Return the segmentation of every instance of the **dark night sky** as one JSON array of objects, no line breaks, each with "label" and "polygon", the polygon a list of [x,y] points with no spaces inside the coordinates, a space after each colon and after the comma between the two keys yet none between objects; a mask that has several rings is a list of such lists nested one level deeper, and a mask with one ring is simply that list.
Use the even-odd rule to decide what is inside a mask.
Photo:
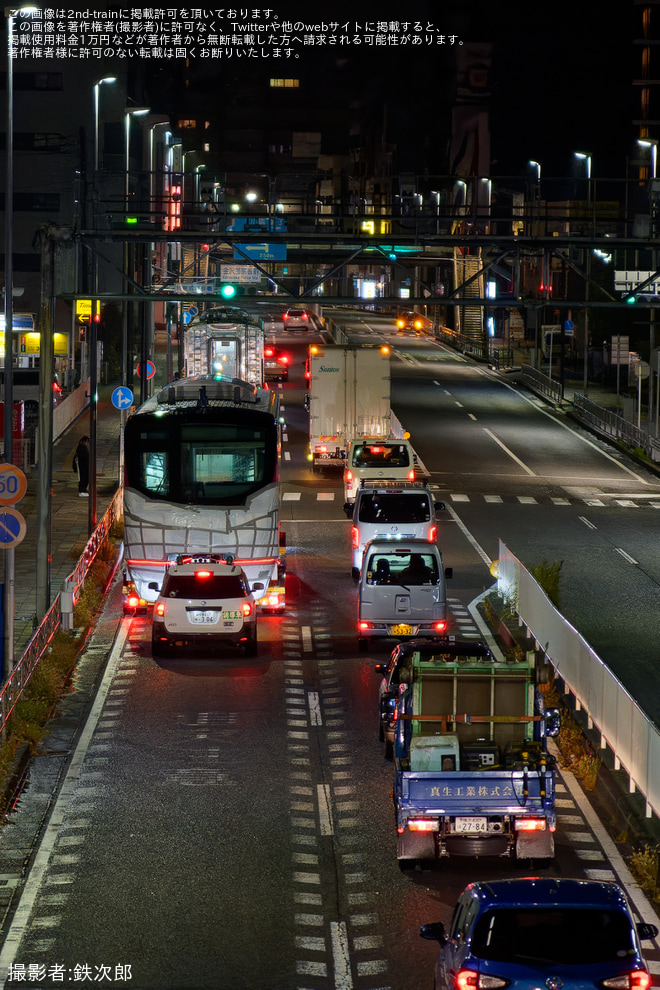
[{"label": "dark night sky", "polygon": [[[640,76],[641,49],[632,46],[635,29],[633,0],[619,0],[614,4],[594,4],[580,0],[510,0],[498,3],[493,0],[436,0],[432,2],[329,4],[334,19],[365,19],[431,19],[447,33],[457,32],[465,40],[493,43],[491,116],[493,173],[518,175],[530,157],[543,162],[544,175],[571,175],[575,168],[573,152],[582,149],[593,153],[593,174],[623,176],[626,156],[633,153],[636,135],[630,121],[640,116],[639,89],[632,87],[632,78]],[[360,85],[382,90],[394,100],[389,126],[406,140],[422,139],[442,125],[442,105],[446,103],[453,78],[451,59],[439,49],[383,49],[360,52]],[[315,16],[321,18],[325,4],[321,3]],[[310,4],[306,4],[305,21],[310,19]],[[306,58],[319,58],[311,48]],[[296,11],[289,4],[280,11]]]}]

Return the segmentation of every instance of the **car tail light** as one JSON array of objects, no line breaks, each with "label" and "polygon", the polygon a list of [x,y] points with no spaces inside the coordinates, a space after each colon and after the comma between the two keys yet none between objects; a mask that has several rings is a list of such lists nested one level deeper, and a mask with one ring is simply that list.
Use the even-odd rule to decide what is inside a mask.
[{"label": "car tail light", "polygon": [[320,453],[327,453],[328,449],[326,445],[321,445],[317,447],[317,451]]},{"label": "car tail light", "polygon": [[409,471],[407,476],[409,481],[414,481],[415,479],[415,472],[414,468]]},{"label": "car tail light", "polygon": [[358,629],[361,630],[366,630],[370,628],[370,623],[365,621],[363,621],[358,623]]},{"label": "car tail light", "polygon": [[139,596],[135,595],[130,595],[127,600],[127,605],[132,608],[137,608],[140,604],[140,600]]},{"label": "car tail light", "polygon": [[509,985],[510,981],[499,977],[486,975],[467,969],[461,969],[454,976],[455,986],[456,990],[470,990],[470,988],[476,988],[476,990],[496,990],[496,988],[503,988]]},{"label": "car tail light", "polygon": [[428,541],[431,543],[435,542],[437,535],[437,526],[432,526],[429,530],[428,537]]},{"label": "car tail light", "polygon": [[271,357],[274,356],[275,352],[274,348],[266,348],[264,351],[264,355],[267,357]]},{"label": "car tail light", "polygon": [[289,314],[288,313],[284,313],[282,316],[283,321],[285,321],[289,318]]},{"label": "car tail light", "polygon": [[201,579],[206,579],[212,577],[212,572],[209,570],[199,570],[195,572],[195,577]]},{"label": "car tail light", "polygon": [[353,476],[351,471],[347,469],[346,471],[345,469],[344,479],[346,483],[350,484],[353,480]]},{"label": "car tail light", "polygon": [[157,616],[161,617],[165,615],[165,602],[158,602],[155,607],[154,611]]},{"label": "car tail light", "polygon": [[285,355],[281,355],[279,360],[281,364],[286,365],[289,363],[289,357]]},{"label": "car tail light", "polygon": [[623,988],[623,990],[647,990],[651,983],[651,977],[645,970],[638,970],[612,978],[603,980],[601,986],[611,988]]},{"label": "car tail light", "polygon": [[546,818],[519,818],[515,820],[515,829],[522,831],[537,831],[546,830],[547,826]]},{"label": "car tail light", "polygon": [[426,832],[437,831],[439,827],[438,821],[434,819],[411,819],[407,822],[409,831]]},{"label": "car tail light", "polygon": [[351,529],[351,537],[352,549],[356,550],[359,546],[359,532],[358,527],[353,526]]},{"label": "car tail light", "polygon": [[242,603],[242,612],[244,617],[247,617],[251,615],[253,608],[252,603],[248,602]]},{"label": "car tail light", "polygon": [[435,623],[434,625],[434,629],[439,632],[444,632],[447,628],[447,622],[443,620]]}]

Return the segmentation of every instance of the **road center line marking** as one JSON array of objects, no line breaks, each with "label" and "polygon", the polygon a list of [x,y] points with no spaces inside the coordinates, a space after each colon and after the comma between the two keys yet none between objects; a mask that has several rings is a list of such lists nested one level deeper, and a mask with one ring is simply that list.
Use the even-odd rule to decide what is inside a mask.
[{"label": "road center line marking", "polygon": [[634,565],[638,565],[638,562],[630,555],[626,551],[621,548],[617,547],[616,552],[620,554],[625,560]]},{"label": "road center line marking", "polygon": [[305,652],[311,652],[313,647],[312,646],[312,641],[311,626],[301,626],[301,634],[303,650]]},{"label": "road center line marking", "polygon": [[334,968],[334,990],[352,990],[353,986],[348,949],[348,940],[346,924],[342,922],[330,922]]},{"label": "road center line marking", "polygon": [[325,784],[321,784],[317,786],[317,796],[321,834],[325,836],[334,835],[331,807],[330,786]]},{"label": "road center line marking", "polygon": [[594,524],[589,520],[586,517],[580,516],[578,518],[584,525],[593,530],[597,529],[596,525]]},{"label": "road center line marking", "polygon": [[503,450],[508,455],[522,468],[531,476],[536,476],[536,474],[528,467],[493,433],[485,427],[484,430]]},{"label": "road center line marking", "polygon": [[322,725],[322,717],[320,708],[318,692],[308,692],[308,701],[310,713],[310,718],[311,724],[319,726]]}]

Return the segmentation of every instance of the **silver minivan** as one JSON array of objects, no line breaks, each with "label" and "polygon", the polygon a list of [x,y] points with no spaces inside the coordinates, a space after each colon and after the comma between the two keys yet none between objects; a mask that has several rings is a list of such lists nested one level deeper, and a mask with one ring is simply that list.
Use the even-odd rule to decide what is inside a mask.
[{"label": "silver minivan", "polygon": [[369,542],[365,548],[359,587],[358,610],[358,638],[360,650],[366,651],[372,639],[444,639],[448,631],[446,580],[452,577],[452,569],[443,567],[442,555],[437,545],[424,540],[410,540],[398,543],[385,539],[376,539]]},{"label": "silver minivan", "polygon": [[435,503],[431,492],[424,482],[363,481],[358,489],[354,503],[346,502],[343,508],[347,516],[352,519],[351,537],[352,553],[352,575],[355,582],[359,580],[364,550],[367,543],[374,539],[380,538],[396,541],[415,539],[422,539],[435,544],[437,533],[435,513],[445,507],[443,502]]}]

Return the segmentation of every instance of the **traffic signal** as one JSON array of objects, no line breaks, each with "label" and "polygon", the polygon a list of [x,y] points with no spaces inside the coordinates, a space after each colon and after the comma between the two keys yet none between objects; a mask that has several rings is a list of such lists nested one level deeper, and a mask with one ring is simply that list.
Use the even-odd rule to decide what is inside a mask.
[{"label": "traffic signal", "polygon": [[79,338],[80,342],[84,342],[86,339],[87,326],[91,323],[91,312],[78,314],[79,332]]},{"label": "traffic signal", "polygon": [[222,283],[220,286],[220,295],[225,299],[232,299],[243,294],[243,286],[233,283]]}]

